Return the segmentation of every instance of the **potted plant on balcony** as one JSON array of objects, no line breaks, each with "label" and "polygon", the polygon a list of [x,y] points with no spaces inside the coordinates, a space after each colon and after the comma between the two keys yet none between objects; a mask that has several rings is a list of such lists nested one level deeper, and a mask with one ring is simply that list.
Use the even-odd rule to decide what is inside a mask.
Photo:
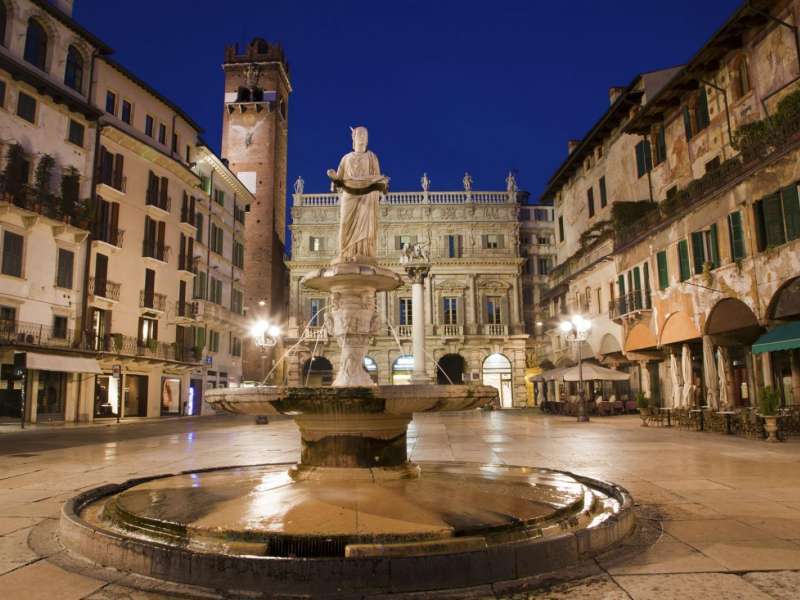
[{"label": "potted plant on balcony", "polygon": [[648,419],[650,416],[650,401],[648,397],[640,390],[637,394],[636,399],[637,407],[639,411],[642,422],[642,426],[647,427],[648,425]]},{"label": "potted plant on balcony", "polygon": [[158,341],[154,339],[151,338],[147,340],[146,344],[147,348],[150,352],[155,354],[158,349]]},{"label": "potted plant on balcony", "polygon": [[777,432],[778,426],[778,410],[780,399],[778,392],[769,385],[762,390],[759,407],[760,415],[764,420],[764,428],[767,435],[766,441],[771,442],[778,442]]}]

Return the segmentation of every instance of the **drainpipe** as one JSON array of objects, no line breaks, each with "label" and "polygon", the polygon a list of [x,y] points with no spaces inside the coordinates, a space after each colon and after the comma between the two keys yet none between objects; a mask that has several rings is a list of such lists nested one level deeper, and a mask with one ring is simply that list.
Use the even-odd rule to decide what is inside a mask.
[{"label": "drainpipe", "polygon": [[[99,116],[96,125],[94,145],[94,151],[90,181],[90,201],[93,209],[89,231],[86,241],[83,280],[83,286],[81,298],[81,336],[80,343],[85,344],[88,340],[89,326],[88,315],[88,286],[91,261],[91,245],[94,238],[94,229],[97,206],[96,179],[99,166],[101,123]],[[93,106],[93,89],[96,83],[94,77],[96,60],[98,54],[96,50],[92,55],[90,65],[89,104]]]},{"label": "drainpipe", "polygon": [[[654,202],[653,189],[651,171],[652,173],[652,168],[647,170],[648,185],[649,197],[650,202]],[[649,142],[648,137],[642,134],[642,139]],[[652,160],[652,154],[651,156],[651,162]]]},{"label": "drainpipe", "polygon": [[723,94],[726,117],[729,137],[729,143],[732,143],[732,127],[728,101],[727,94],[725,89],[709,81],[699,79],[700,83],[701,83],[710,87]]}]

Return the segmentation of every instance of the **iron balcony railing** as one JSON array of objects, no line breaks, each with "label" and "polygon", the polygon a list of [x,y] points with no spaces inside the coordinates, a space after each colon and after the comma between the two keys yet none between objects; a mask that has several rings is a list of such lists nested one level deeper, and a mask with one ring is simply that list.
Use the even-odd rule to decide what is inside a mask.
[{"label": "iron balcony railing", "polygon": [[12,320],[0,320],[0,344],[7,345],[22,345],[57,348],[71,348],[76,342],[75,331],[66,327],[56,327],[35,323]]},{"label": "iron balcony railing", "polygon": [[89,295],[91,295],[115,301],[119,301],[120,297],[121,287],[120,283],[111,281],[106,279],[99,279],[91,276],[89,280],[88,291]]},{"label": "iron balcony railing", "polygon": [[143,340],[136,337],[113,333],[105,335],[92,335],[87,341],[87,348],[95,351],[123,356],[141,357],[162,360],[166,360],[182,362],[197,363],[202,360],[202,350],[194,347],[183,346],[176,343],[167,343],[152,339]]},{"label": "iron balcony railing", "polygon": [[198,269],[197,266],[199,261],[199,257],[194,256],[186,254],[178,256],[178,269],[184,271],[196,274]]},{"label": "iron balcony railing", "polygon": [[185,206],[181,206],[180,221],[182,223],[189,224],[195,227],[195,210]]},{"label": "iron balcony railing", "polygon": [[158,194],[151,189],[146,192],[146,205],[155,207],[164,211],[170,212],[171,204],[171,197]]},{"label": "iron balcony railing", "polygon": [[149,290],[140,290],[140,299],[139,304],[140,308],[147,308],[162,312],[166,309],[167,298],[165,294],[156,293]]},{"label": "iron balcony railing", "polygon": [[621,318],[627,315],[645,310],[651,310],[652,306],[651,301],[651,294],[650,290],[635,290],[635,291],[614,299],[609,302],[609,316],[612,320]]},{"label": "iron balcony railing", "polygon": [[143,242],[143,257],[149,257],[164,262],[169,261],[170,247],[160,243],[145,239]]},{"label": "iron balcony railing", "polygon": [[197,302],[193,302],[183,301],[178,300],[176,303],[176,316],[185,318],[190,319],[196,319],[198,314],[198,306]]},{"label": "iron balcony railing", "polygon": [[121,229],[110,227],[101,227],[96,231],[95,236],[97,240],[119,248],[122,248],[124,240],[125,231]]}]

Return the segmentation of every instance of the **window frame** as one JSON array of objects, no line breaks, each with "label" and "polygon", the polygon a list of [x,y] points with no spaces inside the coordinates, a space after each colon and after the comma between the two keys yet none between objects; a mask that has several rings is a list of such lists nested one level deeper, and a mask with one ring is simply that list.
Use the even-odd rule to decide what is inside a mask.
[{"label": "window frame", "polygon": [[[117,116],[119,103],[119,94],[111,88],[106,88],[106,95],[104,107],[104,111],[109,114],[115,117]],[[109,112],[109,101],[113,96],[113,110]]]},{"label": "window frame", "polygon": [[[81,148],[85,148],[85,134],[86,128],[84,124],[79,121],[70,117],[68,120],[67,135],[67,139],[66,141],[76,146]],[[80,143],[72,139],[73,129],[73,125],[74,125],[80,128]]]},{"label": "window frame", "polygon": [[[39,110],[38,112],[39,104],[38,99],[32,95],[19,88],[17,96],[17,104],[15,113],[17,117],[32,125],[36,126],[38,118]],[[29,119],[24,115],[20,113],[22,104],[21,99],[24,97],[33,101],[33,112],[32,119]]]}]

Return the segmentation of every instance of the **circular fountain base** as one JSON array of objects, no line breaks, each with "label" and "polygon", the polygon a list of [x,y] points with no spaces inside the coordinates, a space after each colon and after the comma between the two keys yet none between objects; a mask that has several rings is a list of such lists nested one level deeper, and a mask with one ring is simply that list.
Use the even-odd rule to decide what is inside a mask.
[{"label": "circular fountain base", "polygon": [[603,551],[630,533],[633,527],[632,499],[621,487],[562,472],[536,468],[445,462],[425,462],[408,466],[409,477],[381,477],[382,469],[357,469],[361,474],[374,473],[374,477],[351,479],[341,470],[342,478],[293,478],[287,464],[223,468],[156,477],[92,490],[66,503],[61,520],[61,538],[66,547],[96,563],[161,579],[215,589],[328,597],[462,588],[530,577],[563,567],[583,557]]}]

